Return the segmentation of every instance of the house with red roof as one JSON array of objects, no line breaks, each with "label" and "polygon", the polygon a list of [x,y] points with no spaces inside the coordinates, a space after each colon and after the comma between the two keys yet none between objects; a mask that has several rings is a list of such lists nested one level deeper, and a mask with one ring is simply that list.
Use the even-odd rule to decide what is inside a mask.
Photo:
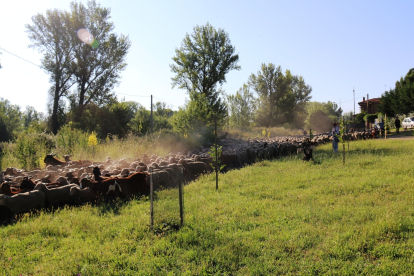
[{"label": "house with red roof", "polygon": [[380,99],[378,98],[374,98],[367,100],[363,96],[363,101],[357,103],[359,104],[361,113],[363,110],[369,114],[374,114],[378,112],[378,106],[380,103]]}]

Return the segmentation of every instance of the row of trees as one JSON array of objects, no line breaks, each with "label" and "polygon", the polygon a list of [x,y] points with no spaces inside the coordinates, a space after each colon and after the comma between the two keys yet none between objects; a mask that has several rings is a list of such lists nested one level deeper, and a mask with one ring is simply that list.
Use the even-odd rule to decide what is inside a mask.
[{"label": "row of trees", "polygon": [[[81,123],[81,127],[75,125],[71,117],[74,113],[63,111],[59,118],[62,122],[62,125],[70,125],[71,128],[77,128],[87,132],[95,132],[101,138],[114,135],[118,137],[123,137],[129,133],[136,135],[141,135],[150,133],[151,129],[151,112],[137,102],[128,101],[116,102],[100,107],[93,104],[84,112],[83,119]],[[19,105],[13,105],[6,99],[0,98],[0,142],[13,141],[18,134],[22,132],[29,134],[46,132],[47,133],[52,132],[49,123],[51,116],[46,116],[42,113],[37,112],[33,107],[27,106],[25,110],[21,110]],[[162,129],[167,130],[171,130],[173,126],[171,122],[174,112],[167,107],[165,103],[157,102],[153,107],[153,129],[157,131]]]},{"label": "row of trees", "polygon": [[[81,124],[76,126],[72,117],[73,113],[63,110],[59,116],[62,126],[68,125],[72,128],[76,128],[86,132],[94,132],[102,139],[114,135],[121,138],[130,133],[137,135],[145,135],[151,133],[151,112],[139,103],[130,101],[116,101],[102,107],[92,104],[85,110]],[[50,124],[51,116],[37,112],[32,106],[27,106],[25,110],[21,110],[20,106],[11,104],[7,99],[0,98],[0,142],[11,141],[22,131],[28,134],[41,133],[51,133]],[[165,103],[158,102],[153,105],[153,132],[164,130],[181,134],[188,134],[194,132],[202,134],[213,133],[208,128],[211,121],[202,118],[203,114],[197,108],[193,108],[196,102],[187,101],[186,107],[176,111],[171,110]],[[248,129],[254,126],[268,126],[259,124],[256,120],[258,99],[254,98],[246,84],[236,94],[226,97],[234,100],[224,102],[229,106],[230,116],[224,117],[222,125],[229,121],[229,128]],[[329,130],[332,121],[336,121],[342,112],[335,103],[306,102],[304,112],[301,117],[305,118],[301,126],[307,129],[311,128],[315,131],[322,132]],[[284,127],[295,127],[285,123]],[[181,128],[186,125],[189,128]],[[204,126],[203,130],[200,126]]]},{"label": "row of trees", "polygon": [[[69,11],[48,10],[45,15],[39,14],[32,17],[32,24],[26,25],[28,35],[32,42],[31,46],[43,52],[42,67],[49,73],[51,86],[49,92],[50,98],[48,116],[36,113],[29,107],[24,113],[2,98],[2,103],[9,109],[17,115],[8,118],[15,118],[21,122],[3,122],[8,134],[1,138],[2,142],[10,139],[19,127],[9,128],[13,124],[28,131],[36,127],[38,131],[49,131],[56,134],[61,126],[70,123],[71,127],[90,132],[95,131],[101,137],[106,137],[108,133],[122,136],[130,132],[137,134],[147,134],[150,130],[150,112],[137,102],[118,101],[112,91],[126,65],[125,58],[131,44],[128,37],[113,33],[114,25],[110,20],[110,9],[102,7],[93,0],[89,0],[86,6],[77,2],[71,2]],[[313,122],[325,117],[323,124],[330,125],[331,121],[338,117],[342,111],[333,103],[322,103],[310,102],[312,89],[302,77],[271,63],[262,65],[256,74],[251,74],[245,84],[233,95],[226,95],[222,87],[226,80],[226,75],[233,70],[240,70],[239,57],[226,32],[222,29],[217,29],[208,24],[194,27],[192,33],[185,36],[180,47],[176,49],[170,69],[174,73],[171,86],[186,90],[189,96],[184,106],[174,113],[161,102],[154,104],[154,129],[169,129],[182,134],[202,130],[211,133],[215,120],[220,127],[228,123],[230,127],[245,128],[256,126],[272,127],[276,126],[303,127],[316,129],[320,127]],[[23,116],[33,123],[23,123]]]},{"label": "row of trees", "polygon": [[[306,84],[302,76],[292,75],[289,69],[282,73],[282,68],[273,64],[263,64],[257,74],[251,74],[247,82],[233,95],[226,96],[221,87],[226,81],[226,74],[232,70],[238,70],[242,68],[238,65],[239,57],[235,52],[235,48],[231,43],[228,33],[221,29],[215,29],[208,22],[205,26],[195,26],[192,34],[187,34],[184,39],[180,48],[176,49],[176,55],[173,59],[174,63],[170,65],[172,71],[176,74],[172,79],[174,87],[184,89],[188,92],[190,99],[178,112],[173,123],[175,129],[184,132],[211,128],[215,117],[222,126],[228,120],[232,127],[243,128],[251,127],[253,125],[270,127],[274,126],[289,125],[297,127],[303,127],[306,116],[305,106],[310,99],[311,87]],[[253,96],[254,91],[258,97]]]},{"label": "row of trees", "polygon": [[383,114],[387,114],[388,116],[393,117],[400,114],[408,114],[414,112],[414,67],[408,71],[405,77],[401,77],[401,79],[396,82],[395,88],[385,92],[380,99],[381,103],[378,108]]}]

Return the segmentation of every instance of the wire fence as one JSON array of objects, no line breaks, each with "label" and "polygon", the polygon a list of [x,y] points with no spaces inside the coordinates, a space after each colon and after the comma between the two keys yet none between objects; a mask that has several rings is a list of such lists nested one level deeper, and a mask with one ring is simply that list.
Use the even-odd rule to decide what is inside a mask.
[{"label": "wire fence", "polygon": [[158,169],[150,168],[150,228],[156,232],[163,232],[170,229],[181,227],[184,223],[184,196],[183,173],[182,167],[176,166],[167,167],[162,169]]}]

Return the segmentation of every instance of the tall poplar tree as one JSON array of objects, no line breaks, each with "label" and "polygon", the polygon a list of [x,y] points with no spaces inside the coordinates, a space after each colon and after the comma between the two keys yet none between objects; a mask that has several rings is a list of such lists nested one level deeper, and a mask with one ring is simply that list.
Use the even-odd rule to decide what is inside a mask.
[{"label": "tall poplar tree", "polygon": [[29,47],[36,48],[44,55],[41,62],[43,68],[50,76],[50,82],[52,85],[49,90],[51,102],[51,128],[53,133],[56,134],[60,126],[58,116],[58,111],[62,108],[61,103],[62,97],[67,96],[69,90],[74,83],[73,74],[71,68],[71,63],[74,58],[73,53],[74,48],[73,37],[77,33],[72,29],[69,13],[55,9],[51,10],[47,10],[45,15],[39,14],[32,17],[32,24],[26,24],[27,33],[32,43]]},{"label": "tall poplar tree", "polygon": [[[239,56],[235,52],[235,48],[231,43],[229,36],[223,29],[216,29],[208,23],[203,26],[194,26],[193,33],[185,35],[181,47],[175,50],[176,54],[173,58],[174,63],[170,65],[171,71],[176,74],[172,79],[172,88],[176,87],[187,90],[190,96],[190,102],[186,112],[190,112],[202,108],[206,108],[205,112],[199,112],[200,117],[195,114],[189,115],[201,123],[208,124],[211,119],[213,114],[222,119],[227,115],[226,106],[220,97],[221,91],[220,86],[226,82],[226,74],[232,70],[241,70],[238,64]],[[194,109],[191,107],[198,107]]]},{"label": "tall poplar tree", "polygon": [[86,29],[93,37],[94,44],[88,45],[77,38],[73,53],[72,70],[76,84],[76,91],[71,94],[71,99],[74,103],[75,109],[75,121],[81,122],[84,109],[91,103],[100,106],[109,103],[113,101],[111,92],[114,87],[120,80],[120,74],[126,67],[125,59],[131,44],[128,36],[117,34],[113,31],[115,27],[114,23],[110,21],[110,9],[102,7],[93,0],[88,2],[87,6],[77,2],[72,2],[70,6],[71,12],[71,17],[74,30]]}]

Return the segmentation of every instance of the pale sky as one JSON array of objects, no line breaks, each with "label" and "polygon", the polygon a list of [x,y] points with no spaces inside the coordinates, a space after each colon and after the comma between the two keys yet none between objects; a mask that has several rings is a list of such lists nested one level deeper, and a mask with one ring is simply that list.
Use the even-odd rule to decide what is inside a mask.
[{"label": "pale sky", "polygon": [[[223,87],[227,94],[233,94],[246,82],[251,73],[257,73],[262,63],[273,63],[291,71],[295,75],[301,75],[313,89],[312,100],[322,102],[330,101],[340,103],[345,112],[354,110],[353,91],[355,86],[356,109],[359,113],[358,102],[369,93],[369,98],[380,97],[384,91],[394,87],[396,81],[414,67],[414,37],[412,29],[414,25],[414,1],[259,1],[126,1],[122,0],[114,1],[96,1],[105,7],[110,7],[112,19],[116,27],[115,32],[129,35],[132,45],[126,59],[128,65],[122,76],[120,85],[114,89],[119,99],[134,100],[150,108],[150,98],[137,96],[153,96],[173,106],[174,110],[183,105],[187,96],[185,91],[171,88],[172,73],[169,66],[186,33],[191,33],[194,26],[209,23],[216,28],[224,29],[228,34],[239,55],[241,70],[230,72]],[[24,25],[31,22],[31,17],[37,13],[45,14],[46,9],[69,9],[70,0],[22,0],[18,1],[3,1],[0,11],[0,47],[31,62],[40,65],[41,53],[28,47],[30,43]],[[28,104],[42,112],[46,112],[47,91],[50,86],[48,74],[41,69],[0,49],[0,62],[3,67],[0,71],[0,96],[25,108]]]}]

